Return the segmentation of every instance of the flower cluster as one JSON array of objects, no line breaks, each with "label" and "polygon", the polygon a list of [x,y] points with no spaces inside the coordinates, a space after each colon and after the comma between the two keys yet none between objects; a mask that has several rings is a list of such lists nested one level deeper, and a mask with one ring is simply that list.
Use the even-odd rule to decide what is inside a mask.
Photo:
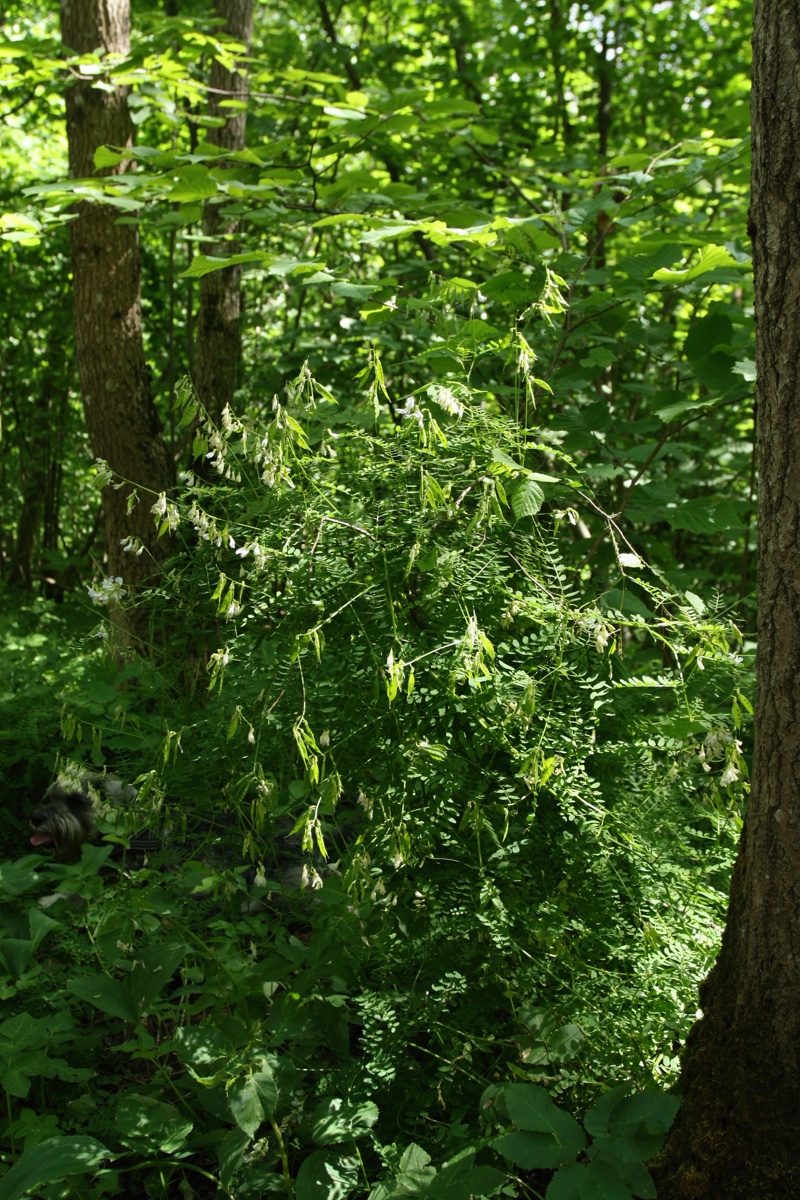
[{"label": "flower cluster", "polygon": [[108,576],[101,581],[98,587],[89,586],[87,590],[92,602],[99,605],[107,605],[121,601],[126,595],[122,577],[114,577]]}]

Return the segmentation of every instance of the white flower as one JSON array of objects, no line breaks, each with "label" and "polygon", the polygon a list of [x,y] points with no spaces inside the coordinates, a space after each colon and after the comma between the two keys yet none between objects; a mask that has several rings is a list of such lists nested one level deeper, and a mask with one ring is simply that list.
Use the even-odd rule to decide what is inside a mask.
[{"label": "white flower", "polygon": [[321,734],[319,738],[319,744],[320,748],[325,749],[329,747],[330,743],[330,735],[328,730],[324,730]]},{"label": "white flower", "polygon": [[719,783],[723,787],[736,782],[741,776],[739,771],[734,764],[733,761],[729,761],[723,773],[720,778]]},{"label": "white flower", "polygon": [[160,521],[166,520],[170,532],[174,532],[180,522],[180,514],[177,506],[173,503],[167,500],[165,493],[161,493],[158,497],[156,501],[151,507],[151,511],[156,518]]},{"label": "white flower", "polygon": [[435,402],[448,413],[455,416],[461,416],[464,410],[463,406],[451,389],[441,385],[431,385],[427,390],[428,397]]},{"label": "white flower", "polygon": [[122,577],[113,577],[109,576],[102,580],[98,588],[88,587],[87,589],[89,596],[93,603],[105,605],[122,600],[126,594]]}]

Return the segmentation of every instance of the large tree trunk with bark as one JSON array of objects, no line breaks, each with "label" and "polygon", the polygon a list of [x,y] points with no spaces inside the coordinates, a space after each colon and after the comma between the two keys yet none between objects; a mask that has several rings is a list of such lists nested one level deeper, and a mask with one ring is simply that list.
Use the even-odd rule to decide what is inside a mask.
[{"label": "large tree trunk with bark", "polygon": [[[127,588],[135,588],[151,577],[168,550],[168,538],[158,539],[151,507],[157,494],[170,487],[172,472],[151,394],[143,348],[138,230],[132,224],[117,224],[119,209],[81,200],[71,227],[77,359],[86,420],[93,453],[106,461],[114,474],[126,482],[119,488],[109,485],[103,489],[104,522],[109,575],[123,578]],[[106,172],[95,172],[94,153],[103,144],[121,148],[132,146],[133,127],[127,103],[127,87],[110,87],[100,76],[77,76],[65,92],[70,176],[76,178],[123,172],[126,162]],[[62,43],[66,52],[85,54],[100,48],[106,55],[126,55],[130,47],[129,0],[61,0]],[[123,541],[135,537],[144,548],[142,555],[123,551]],[[129,507],[129,497],[137,490],[140,499]]]},{"label": "large tree trunk with bark", "polygon": [[759,519],[759,606],[756,731],[751,798],[733,877],[727,924],[717,963],[700,991],[703,1017],[692,1029],[684,1054],[681,1111],[657,1172],[659,1200],[796,1200],[800,1195],[800,851],[800,426],[800,10],[796,0],[756,0],[754,21],[752,198],[749,229],[754,251],[760,480]]},{"label": "large tree trunk with bark", "polygon": [[[194,382],[199,397],[211,419],[218,425],[224,408],[233,402],[240,350],[241,286],[241,266],[237,264],[205,275],[201,279],[194,372]],[[209,101],[209,115],[225,122],[221,125],[210,128],[207,135],[208,142],[228,152],[243,150],[245,145],[246,106],[248,95],[247,65],[238,62],[233,69],[215,58],[211,69]],[[203,254],[226,258],[236,252],[235,237],[239,224],[237,219],[226,214],[224,206],[215,200],[206,202],[203,221],[204,242],[201,247]],[[224,32],[246,48],[252,39],[253,25],[253,0],[216,0],[216,15],[224,21]],[[228,107],[225,101],[234,101],[238,107]]]}]

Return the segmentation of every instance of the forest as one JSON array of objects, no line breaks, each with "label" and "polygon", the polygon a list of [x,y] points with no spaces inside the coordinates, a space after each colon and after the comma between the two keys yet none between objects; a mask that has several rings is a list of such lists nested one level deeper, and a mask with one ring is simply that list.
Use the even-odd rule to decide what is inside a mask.
[{"label": "forest", "polygon": [[800,16],[785,0],[755,0],[734,0],[280,0],[60,0],[1,0],[0,28],[0,759],[6,807],[0,867],[0,1197],[339,1200],[522,1198],[526,1200],[767,1200],[800,1196],[800,981],[796,978],[800,809],[796,711],[800,658],[800,581],[796,566],[800,335],[800,152],[797,147]]}]

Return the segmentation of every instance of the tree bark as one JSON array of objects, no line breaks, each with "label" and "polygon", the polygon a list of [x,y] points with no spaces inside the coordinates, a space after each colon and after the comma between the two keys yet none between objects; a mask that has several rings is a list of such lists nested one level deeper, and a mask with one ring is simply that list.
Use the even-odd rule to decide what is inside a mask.
[{"label": "tree bark", "polygon": [[749,230],[753,242],[757,339],[757,394],[759,437],[759,598],[756,729],[751,798],[733,877],[727,924],[718,960],[701,990],[702,1017],[689,1034],[682,1069],[683,1102],[678,1119],[656,1171],[659,1200],[795,1200],[800,1194],[800,936],[800,537],[800,90],[800,12],[796,0],[756,0],[754,18],[752,195]]},{"label": "tree bark", "polygon": [[[240,350],[241,286],[241,266],[237,264],[205,275],[201,278],[194,371],[194,382],[199,398],[214,423],[219,425],[223,409],[233,401]],[[248,97],[248,79],[246,65],[237,64],[237,69],[229,69],[215,57],[210,76],[209,115],[226,120],[223,125],[208,129],[207,142],[230,152],[242,150],[245,145],[246,109],[224,107],[222,102],[232,100],[245,104]],[[221,203],[208,201],[204,208],[203,229],[205,240],[201,247],[203,254],[226,258],[236,252],[235,235],[239,227],[238,219],[227,216]],[[253,0],[216,0],[216,15],[225,21],[224,33],[246,47],[253,37]]]},{"label": "tree bark", "polygon": [[[93,453],[106,461],[114,474],[126,481],[120,489],[107,485],[102,492],[108,573],[134,589],[151,577],[169,549],[168,538],[158,539],[151,507],[156,495],[170,487],[172,472],[152,398],[143,348],[138,230],[132,224],[117,224],[118,209],[81,200],[74,208],[75,218],[71,224],[76,350],[85,416]],[[127,163],[103,172],[94,171],[94,153],[102,144],[120,148],[132,146],[133,134],[125,87],[111,87],[98,76],[76,77],[65,92],[70,178],[124,172]],[[61,0],[62,43],[67,53],[86,54],[98,49],[106,55],[126,55],[130,47],[129,0]],[[122,542],[137,537],[144,548],[142,555],[124,552]],[[139,491],[139,501],[127,511],[132,492]]]}]

